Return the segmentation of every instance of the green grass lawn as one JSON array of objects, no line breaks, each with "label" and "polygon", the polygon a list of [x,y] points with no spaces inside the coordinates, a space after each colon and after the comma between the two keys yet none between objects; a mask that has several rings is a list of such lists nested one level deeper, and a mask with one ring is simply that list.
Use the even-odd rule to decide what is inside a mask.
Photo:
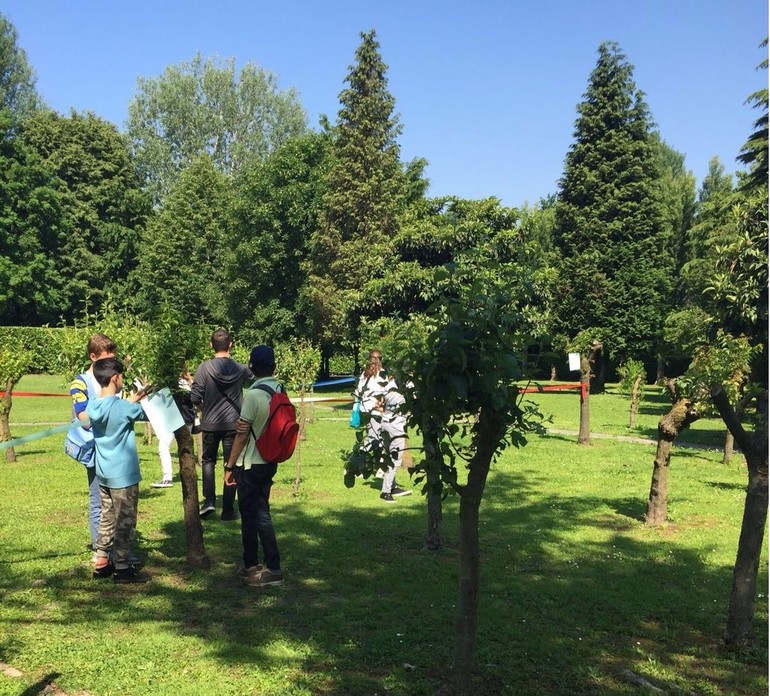
[{"label": "green grass lawn", "polygon": [[[450,661],[457,576],[457,499],[447,498],[444,510],[445,552],[433,554],[420,550],[427,523],[424,499],[418,493],[387,506],[369,481],[345,489],[339,451],[352,445],[348,406],[317,405],[301,453],[303,484],[299,498],[291,497],[294,462],[282,464],[273,494],[273,514],[284,562],[286,584],[266,591],[243,587],[233,575],[240,558],[239,524],[205,520],[205,542],[213,564],[209,573],[186,569],[180,486],[160,491],[148,486],[161,472],[155,447],[139,441],[143,475],[139,515],[139,550],[153,579],[147,586],[119,586],[90,579],[85,471],[63,454],[61,434],[20,447],[14,465],[0,460],[0,661],[22,672],[18,678],[0,672],[0,694],[39,693],[49,677],[67,694],[187,695],[382,694],[424,695],[435,693]],[[650,482],[655,445],[596,439],[591,447],[578,447],[570,435],[534,436],[523,450],[508,451],[493,467],[481,511],[482,568],[476,670],[478,694],[646,694],[622,675],[628,669],[671,694],[767,694],[767,560],[763,557],[756,617],[757,649],[737,657],[720,650],[747,475],[741,456],[722,466],[720,452],[675,448],[671,469],[670,524],[650,530],[641,523]],[[68,419],[68,399],[17,397],[12,412],[13,434],[19,436]],[[595,431],[627,435],[627,401],[611,393],[590,398]],[[578,396],[550,394],[536,397],[555,414],[553,428],[577,429]],[[61,379],[25,376],[18,390],[64,391]],[[653,428],[667,404],[649,399],[643,428]],[[719,446],[720,428],[704,429]]]}]

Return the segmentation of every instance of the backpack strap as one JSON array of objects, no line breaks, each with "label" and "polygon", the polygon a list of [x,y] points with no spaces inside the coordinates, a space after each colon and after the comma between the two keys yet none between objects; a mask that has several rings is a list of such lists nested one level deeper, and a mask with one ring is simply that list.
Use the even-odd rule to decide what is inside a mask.
[{"label": "backpack strap", "polygon": [[251,387],[253,389],[259,389],[266,392],[270,396],[276,393],[276,391],[280,392],[285,393],[285,389],[282,385],[278,384],[278,389],[276,390],[269,386],[265,384],[258,384]]}]

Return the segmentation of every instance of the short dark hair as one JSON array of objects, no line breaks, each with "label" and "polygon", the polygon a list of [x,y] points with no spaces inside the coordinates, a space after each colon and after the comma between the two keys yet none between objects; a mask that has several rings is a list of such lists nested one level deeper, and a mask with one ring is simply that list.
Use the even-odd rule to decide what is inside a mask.
[{"label": "short dark hair", "polygon": [[115,353],[117,349],[115,341],[103,333],[97,333],[90,337],[87,346],[87,352],[90,357],[91,354],[98,355],[106,353]]},{"label": "short dark hair", "polygon": [[224,329],[219,329],[214,331],[211,338],[211,344],[215,352],[228,351],[232,345],[232,338],[229,332]]},{"label": "short dark hair", "polygon": [[110,382],[113,376],[117,374],[123,374],[125,370],[124,366],[120,360],[116,358],[103,358],[93,362],[93,374],[98,384],[102,387],[106,387]]}]

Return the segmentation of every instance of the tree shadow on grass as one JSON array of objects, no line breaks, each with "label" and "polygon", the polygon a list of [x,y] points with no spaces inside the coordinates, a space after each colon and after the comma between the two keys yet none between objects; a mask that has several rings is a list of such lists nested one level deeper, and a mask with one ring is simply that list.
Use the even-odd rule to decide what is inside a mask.
[{"label": "tree shadow on grass", "polygon": [[[345,502],[313,513],[290,495],[290,477],[276,485],[271,503],[286,576],[284,586],[262,590],[243,586],[234,573],[241,555],[239,523],[204,520],[205,543],[213,564],[209,573],[186,569],[183,522],[168,520],[142,540],[152,581],[145,586],[123,587],[91,579],[88,565],[46,577],[43,597],[58,606],[52,613],[41,607],[35,620],[57,626],[107,621],[120,623],[128,633],[146,633],[154,625],[199,639],[226,675],[245,674],[233,691],[259,693],[263,686],[255,678],[255,665],[286,676],[286,692],[326,695],[388,693],[412,696],[434,693],[450,664],[457,576],[457,498],[449,497],[444,504],[445,553],[433,554],[420,550],[426,525],[425,503],[417,492],[393,505],[383,505],[366,480],[340,498]],[[714,647],[723,618],[711,608],[724,605],[731,569],[707,567],[697,551],[671,545],[639,523],[643,502],[608,493],[599,497],[538,496],[538,475],[513,473],[506,468],[492,473],[481,509],[481,594],[475,682],[477,694],[635,694],[621,673],[635,665],[665,665],[679,680],[660,678],[660,669],[649,669],[641,675],[665,690],[748,694],[762,683],[763,665],[746,664],[743,684],[732,683],[736,674],[723,669]],[[29,600],[12,565],[4,565],[0,587],[19,605]],[[21,536],[4,552],[7,557],[32,552]],[[190,657],[179,655],[165,669],[183,671]],[[323,489],[307,494],[322,498]],[[756,633],[764,633],[760,616]],[[0,652],[14,652],[7,643]]]}]

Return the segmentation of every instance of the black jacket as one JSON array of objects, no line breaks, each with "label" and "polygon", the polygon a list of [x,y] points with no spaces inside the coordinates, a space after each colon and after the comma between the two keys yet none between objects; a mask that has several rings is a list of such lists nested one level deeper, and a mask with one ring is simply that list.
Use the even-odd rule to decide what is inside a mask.
[{"label": "black jacket", "polygon": [[202,363],[196,371],[190,395],[193,405],[201,405],[201,430],[206,431],[227,431],[235,429],[242,403],[242,392],[245,381],[253,379],[253,375],[247,366],[240,364],[228,357],[215,357]]}]

